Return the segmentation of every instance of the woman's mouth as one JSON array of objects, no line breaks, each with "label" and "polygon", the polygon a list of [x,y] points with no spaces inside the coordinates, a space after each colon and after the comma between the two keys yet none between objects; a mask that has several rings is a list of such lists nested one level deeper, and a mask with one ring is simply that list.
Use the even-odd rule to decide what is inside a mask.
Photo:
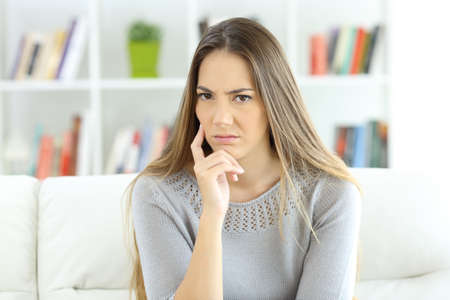
[{"label": "woman's mouth", "polygon": [[224,136],[216,135],[218,136],[214,136],[215,140],[220,143],[227,144],[233,143],[234,142],[239,139],[239,137],[230,135],[228,136]]}]

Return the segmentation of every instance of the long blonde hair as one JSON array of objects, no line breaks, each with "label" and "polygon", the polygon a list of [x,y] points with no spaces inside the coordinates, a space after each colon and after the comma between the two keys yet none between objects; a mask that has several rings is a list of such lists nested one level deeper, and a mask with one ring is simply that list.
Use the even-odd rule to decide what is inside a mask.
[{"label": "long blonde hair", "polygon": [[[279,228],[282,236],[282,215],[286,206],[286,194],[293,192],[297,208],[308,224],[317,241],[318,240],[301,199],[289,173],[288,169],[317,170],[353,182],[362,195],[361,186],[349,171],[343,160],[326,148],[319,137],[307,112],[294,77],[287,62],[286,57],[278,41],[268,30],[258,23],[249,19],[240,17],[226,20],[208,28],[207,32],[203,35],[194,54],[183,93],[182,100],[170,137],[160,157],[149,163],[132,181],[124,192],[129,194],[125,201],[125,237],[132,263],[132,271],[129,290],[130,300],[134,291],[137,300],[146,300],[144,281],[131,213],[131,205],[133,189],[139,177],[155,175],[165,177],[179,171],[189,162],[193,162],[190,146],[199,126],[199,122],[195,114],[196,96],[196,88],[198,81],[198,70],[203,59],[212,51],[222,49],[241,56],[249,63],[256,90],[265,104],[270,130],[270,147],[277,154],[281,162]],[[206,156],[213,152],[206,139],[202,146]],[[359,241],[358,239],[357,274],[355,281],[359,281]]]}]

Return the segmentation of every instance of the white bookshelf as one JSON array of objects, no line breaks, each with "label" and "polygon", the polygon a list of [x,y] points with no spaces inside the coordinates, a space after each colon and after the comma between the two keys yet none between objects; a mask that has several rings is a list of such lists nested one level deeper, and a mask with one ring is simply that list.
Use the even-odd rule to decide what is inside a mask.
[{"label": "white bookshelf", "polygon": [[[169,123],[174,120],[184,87],[191,58],[199,40],[197,21],[206,14],[220,11],[224,16],[246,16],[257,13],[261,22],[271,30],[281,42],[294,72],[304,100],[320,135],[328,147],[333,147],[332,136],[335,123],[363,122],[370,117],[387,120],[390,125],[389,77],[384,66],[372,74],[342,76],[338,75],[308,76],[308,37],[314,32],[323,32],[333,25],[350,24],[370,27],[381,22],[389,33],[388,14],[384,0],[372,0],[362,3],[356,0],[347,0],[336,3],[330,0],[318,4],[313,0],[285,0],[277,2],[266,0],[255,6],[253,1],[234,0],[225,2],[204,0],[168,1],[161,3],[142,1],[127,2],[122,0],[108,1],[93,0],[67,1],[64,5],[45,0],[32,4],[26,0],[1,1],[0,12],[0,50],[0,154],[2,158],[6,138],[13,128],[19,127],[31,142],[35,121],[43,123],[45,132],[57,135],[71,126],[70,119],[75,112],[86,110],[91,112],[91,139],[89,145],[89,174],[102,174],[107,160],[114,136],[118,129],[129,124],[140,127],[145,116],[151,117],[157,123]],[[89,35],[79,75],[74,81],[20,81],[8,80],[21,33],[38,29],[49,31],[58,28],[66,28],[74,13],[86,14],[89,21]],[[159,61],[160,78],[138,79],[129,78],[128,59],[126,48],[126,26],[139,17],[161,24],[164,32]],[[55,114],[66,116],[67,121],[51,121]],[[388,53],[385,48],[379,59],[386,64]],[[8,174],[2,160],[0,160],[0,174]],[[37,16],[33,11],[38,8],[47,7]],[[388,45],[388,35],[385,35],[383,43]],[[240,7],[240,13],[236,15],[236,7]],[[57,111],[53,110],[55,106],[62,107]],[[49,17],[42,17],[47,10]]]}]

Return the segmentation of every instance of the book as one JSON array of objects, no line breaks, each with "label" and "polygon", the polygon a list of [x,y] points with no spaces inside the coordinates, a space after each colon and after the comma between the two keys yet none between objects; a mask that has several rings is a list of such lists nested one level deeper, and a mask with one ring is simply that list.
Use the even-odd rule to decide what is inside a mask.
[{"label": "book", "polygon": [[379,166],[382,167],[387,168],[388,166],[388,124],[384,121],[380,121],[378,124],[378,131],[380,142],[380,159]]},{"label": "book", "polygon": [[376,168],[381,167],[380,160],[381,148],[381,144],[378,127],[379,120],[370,120],[368,124],[368,131],[369,135],[368,146],[368,150],[369,154],[368,159],[368,167],[372,167]]},{"label": "book", "polygon": [[81,113],[81,122],[79,134],[79,141],[77,149],[77,153],[78,155],[76,165],[76,176],[84,176],[89,174],[90,163],[89,142],[90,140],[91,112],[90,110],[86,110]]},{"label": "book", "polygon": [[147,118],[144,123],[144,125],[142,131],[142,136],[140,145],[139,149],[138,168],[138,172],[142,171],[148,163],[147,159],[150,155],[150,152],[153,146],[152,141],[153,129],[153,125],[150,119]]},{"label": "book", "polygon": [[31,176],[36,176],[37,170],[37,166],[39,158],[39,151],[41,139],[43,135],[43,128],[42,124],[38,123],[35,127],[34,138],[33,138],[31,154],[31,163],[28,174]]},{"label": "book", "polygon": [[35,33],[31,32],[24,34],[23,51],[22,49],[20,60],[17,69],[16,75],[14,79],[17,80],[22,80],[27,79],[27,74],[29,63],[31,59],[33,46],[35,38]]},{"label": "book", "polygon": [[70,44],[73,43],[73,35],[74,29],[76,25],[77,19],[72,19],[71,23],[67,32],[67,36],[64,42],[63,50],[62,52],[62,56],[59,63],[56,74],[56,78],[60,78],[60,76],[62,68],[66,62],[68,49]]},{"label": "book", "polygon": [[137,171],[137,167],[139,151],[139,148],[141,136],[139,130],[135,130],[134,132],[133,139],[132,143],[130,144],[128,148],[126,157],[124,161],[124,168],[123,172],[126,173],[133,173]]},{"label": "book", "polygon": [[128,147],[132,142],[134,131],[134,127],[130,125],[119,129],[115,136],[111,150],[108,158],[106,167],[104,173],[109,174],[122,173],[123,169],[123,164],[126,153]]},{"label": "book", "polygon": [[380,74],[384,73],[383,59],[384,57],[384,49],[383,47],[384,43],[385,27],[382,25],[377,25],[375,31],[376,31],[376,35],[373,48],[372,53],[368,67],[367,73],[374,74]]},{"label": "book", "polygon": [[365,141],[366,137],[365,135],[366,129],[364,125],[357,125],[359,126],[355,126],[354,133],[354,145],[353,160],[352,167],[365,167]]},{"label": "book", "polygon": [[36,61],[38,57],[39,52],[41,45],[42,41],[41,43],[40,37],[36,37],[36,38],[33,42],[32,51],[30,60],[27,71],[26,72],[26,76],[27,78],[31,78],[32,76],[33,70],[35,67]]},{"label": "book", "polygon": [[341,74],[341,73],[343,69],[343,65],[346,57],[348,45],[350,39],[351,31],[351,27],[347,25],[345,25],[340,28],[338,39],[337,37],[336,51],[334,56],[332,69],[334,74]]},{"label": "book", "polygon": [[17,77],[18,70],[22,55],[23,55],[26,38],[26,34],[22,34],[17,51],[16,52],[16,56],[13,65],[10,75],[10,79],[13,80]]},{"label": "book", "polygon": [[336,128],[336,132],[335,137],[336,135],[335,144],[335,151],[338,156],[342,158],[344,157],[345,150],[346,146],[346,134],[347,128],[344,126],[337,126]]},{"label": "book", "polygon": [[346,131],[346,142],[344,154],[343,159],[347,166],[352,166],[353,162],[354,141],[354,126],[347,126]]},{"label": "book", "polygon": [[61,60],[64,44],[68,33],[63,30],[58,30],[54,33],[54,37],[53,46],[48,61],[46,78],[49,79],[55,79],[56,77],[58,68]]},{"label": "book", "polygon": [[73,135],[71,130],[65,130],[63,134],[63,141],[60,159],[60,170],[59,172],[60,176],[66,176],[70,175],[70,166],[72,158],[72,151]]},{"label": "book", "polygon": [[369,73],[370,71],[371,65],[375,47],[377,40],[378,33],[380,29],[380,25],[375,25],[375,27],[374,27],[370,37],[370,41],[368,45],[367,54],[364,63],[364,73]]},{"label": "book", "polygon": [[331,70],[331,66],[333,66],[333,63],[334,55],[336,47],[336,43],[339,32],[339,27],[334,27],[336,28],[332,28],[329,33],[328,40],[329,40],[327,50],[328,51],[327,56],[327,67],[329,73]]},{"label": "book", "polygon": [[76,171],[78,152],[78,146],[79,134],[81,123],[81,118],[79,114],[77,114],[73,117],[72,122],[72,141],[71,148],[72,158],[70,162],[69,171],[69,175],[73,176],[76,175]]},{"label": "book", "polygon": [[57,78],[61,80],[70,80],[75,79],[78,74],[82,58],[86,50],[87,37],[88,33],[88,29],[87,18],[83,15],[78,16],[72,21],[73,27],[71,27],[72,31],[70,36],[70,40],[67,47],[67,52],[65,56],[58,75]]},{"label": "book", "polygon": [[362,55],[363,53],[363,45],[365,37],[365,32],[364,28],[360,27],[357,28],[357,29],[354,53],[352,60],[350,71],[350,74],[355,74],[359,73]]},{"label": "book", "polygon": [[167,141],[168,137],[168,127],[167,125],[163,125],[156,128],[156,132],[153,134],[154,138],[152,142],[153,146],[153,148],[151,152],[150,153],[149,162],[153,161],[158,158],[159,158]]},{"label": "book", "polygon": [[41,143],[39,153],[39,158],[36,177],[38,178],[36,179],[42,180],[50,176],[51,175],[51,171],[53,155],[53,137],[49,135],[43,135],[41,141]]},{"label": "book", "polygon": [[52,163],[52,167],[51,176],[59,176],[60,165],[60,160],[62,149],[63,141],[62,136],[55,136],[54,139],[54,145],[53,143],[54,153]]},{"label": "book", "polygon": [[310,37],[310,66],[312,75],[323,75],[327,73],[327,51],[326,38],[324,34],[315,34]]},{"label": "book", "polygon": [[347,41],[345,46],[344,57],[342,64],[342,67],[340,71],[340,74],[349,74],[350,72],[351,64],[354,53],[355,46],[356,28],[353,26],[349,26],[347,30],[348,30],[348,36]]},{"label": "book", "polygon": [[49,60],[52,50],[54,46],[54,39],[53,34],[49,33],[45,33],[42,38],[41,46],[39,51],[39,55],[36,62],[36,66],[34,70],[33,69],[32,79],[37,80],[46,80],[47,76]]}]

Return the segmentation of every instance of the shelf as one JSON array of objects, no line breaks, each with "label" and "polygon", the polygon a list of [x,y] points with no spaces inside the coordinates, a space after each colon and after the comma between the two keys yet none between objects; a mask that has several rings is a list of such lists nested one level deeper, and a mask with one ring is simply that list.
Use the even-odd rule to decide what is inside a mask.
[{"label": "shelf", "polygon": [[67,90],[89,90],[90,86],[89,80],[62,81],[52,80],[22,80],[18,81],[12,80],[4,80],[0,82],[0,91],[44,91]]},{"label": "shelf", "polygon": [[144,78],[142,79],[111,79],[101,80],[100,86],[102,89],[113,90],[118,90],[155,89],[183,89],[186,83],[186,78]]},{"label": "shelf", "polygon": [[389,76],[385,75],[374,75],[358,74],[356,75],[317,75],[301,76],[297,75],[296,80],[300,87],[331,87],[360,86],[369,85],[382,86],[389,85],[390,81]]}]

